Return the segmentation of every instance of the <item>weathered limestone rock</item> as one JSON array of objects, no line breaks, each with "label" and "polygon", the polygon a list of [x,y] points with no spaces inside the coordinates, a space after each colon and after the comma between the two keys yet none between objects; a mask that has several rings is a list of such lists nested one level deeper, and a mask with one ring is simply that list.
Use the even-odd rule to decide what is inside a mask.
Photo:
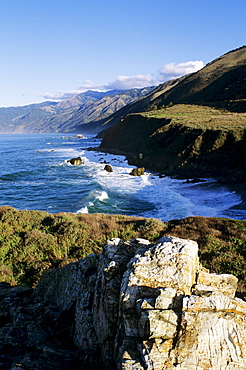
[{"label": "weathered limestone rock", "polygon": [[170,369],[190,370],[217,369],[246,369],[246,303],[239,299],[233,298],[235,293],[237,279],[231,275],[217,275],[202,271],[199,267],[197,252],[197,244],[193,242],[170,237],[162,239],[142,255],[137,255],[128,263],[128,268],[123,277],[121,294],[122,320],[124,324],[124,337],[118,349],[118,369],[149,369],[153,370]]},{"label": "weathered limestone rock", "polygon": [[105,171],[109,172],[113,172],[113,169],[111,165],[107,164],[106,164],[104,168]]},{"label": "weathered limestone rock", "polygon": [[83,164],[83,162],[81,158],[82,157],[78,157],[74,158],[67,160],[67,163],[69,163],[76,166]]},{"label": "weathered limestone rock", "polygon": [[173,354],[177,364],[177,369],[202,369],[209,368],[218,370],[221,369],[246,369],[246,362],[245,355],[246,351],[245,332],[245,303],[238,299],[232,299],[220,293],[213,293],[207,297],[193,296],[185,297],[183,302],[182,333],[177,344],[177,346]]},{"label": "weathered limestone rock", "polygon": [[139,176],[144,175],[145,168],[144,167],[141,167],[133,169],[130,173],[130,175],[135,176]]}]

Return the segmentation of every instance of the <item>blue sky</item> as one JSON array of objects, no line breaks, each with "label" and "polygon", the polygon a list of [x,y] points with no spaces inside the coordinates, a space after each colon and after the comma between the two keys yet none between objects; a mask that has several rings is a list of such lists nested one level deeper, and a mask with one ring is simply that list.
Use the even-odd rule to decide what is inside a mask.
[{"label": "blue sky", "polygon": [[245,16],[246,12],[246,0],[225,1],[219,0],[78,0],[0,0],[0,106],[22,105],[54,99],[58,101],[89,88],[99,89],[140,87],[160,83],[168,79],[196,70],[217,57],[229,51],[245,44],[246,28]]}]

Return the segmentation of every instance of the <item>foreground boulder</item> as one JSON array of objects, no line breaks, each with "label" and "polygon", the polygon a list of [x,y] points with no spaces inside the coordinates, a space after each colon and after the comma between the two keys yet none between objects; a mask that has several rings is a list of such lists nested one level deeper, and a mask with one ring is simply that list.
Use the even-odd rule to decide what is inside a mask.
[{"label": "foreground boulder", "polygon": [[[0,341],[0,353],[4,353],[10,364],[6,369],[18,369],[14,365],[27,369],[51,368],[70,369],[127,369],[149,370],[178,369],[182,370],[225,369],[246,369],[246,302],[235,297],[237,279],[232,275],[221,275],[211,274],[200,266],[198,258],[198,247],[197,242],[166,236],[153,245],[144,239],[138,239],[127,242],[113,238],[104,248],[100,257],[93,255],[59,269],[46,271],[41,278],[33,294],[20,289],[18,300],[14,294],[2,299],[2,325]],[[14,360],[7,355],[11,352],[19,354]],[[20,301],[20,293],[24,297]]]},{"label": "foreground boulder", "polygon": [[81,158],[82,157],[78,157],[74,158],[67,160],[67,163],[69,163],[76,166],[83,164],[83,162]]}]

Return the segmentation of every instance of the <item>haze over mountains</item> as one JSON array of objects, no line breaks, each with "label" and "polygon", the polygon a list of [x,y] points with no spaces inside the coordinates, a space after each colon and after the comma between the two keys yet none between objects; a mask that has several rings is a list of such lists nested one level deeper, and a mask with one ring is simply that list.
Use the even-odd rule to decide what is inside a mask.
[{"label": "haze over mountains", "polygon": [[[154,87],[145,87],[147,88],[124,90],[112,90],[105,92],[92,91],[90,90],[58,103],[49,101],[38,104],[33,104],[25,106],[16,107],[0,108],[0,133],[33,133],[68,132],[87,131],[94,132],[95,128],[89,127],[87,124],[86,129],[82,126],[94,121],[94,127],[100,126],[98,122],[95,126],[95,123],[104,119],[127,104],[145,95],[151,91]],[[96,128],[96,131],[101,130]]]}]

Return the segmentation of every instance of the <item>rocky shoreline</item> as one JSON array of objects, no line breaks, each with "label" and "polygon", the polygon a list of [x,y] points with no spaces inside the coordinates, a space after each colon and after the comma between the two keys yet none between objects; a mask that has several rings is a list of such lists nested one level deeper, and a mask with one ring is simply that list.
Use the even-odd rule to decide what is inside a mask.
[{"label": "rocky shoreline", "polygon": [[214,173],[210,173],[208,172],[205,178],[204,173],[194,171],[188,172],[184,175],[181,175],[175,172],[175,171],[169,175],[162,171],[156,171],[153,167],[149,168],[147,163],[145,162],[144,158],[140,159],[138,153],[126,152],[125,151],[111,148],[109,149],[101,146],[94,148],[87,148],[87,150],[90,150],[104,153],[108,153],[116,155],[120,155],[124,156],[128,164],[134,166],[138,168],[144,167],[148,172],[154,173],[160,176],[168,176],[179,179],[189,182],[197,182],[202,181],[206,178],[213,178],[220,184],[224,185],[233,192],[235,192],[240,196],[242,200],[240,204],[233,207],[235,209],[246,209],[246,179],[243,177],[246,176],[246,172],[243,170],[241,175],[242,181],[236,182],[235,176],[218,176]]}]

